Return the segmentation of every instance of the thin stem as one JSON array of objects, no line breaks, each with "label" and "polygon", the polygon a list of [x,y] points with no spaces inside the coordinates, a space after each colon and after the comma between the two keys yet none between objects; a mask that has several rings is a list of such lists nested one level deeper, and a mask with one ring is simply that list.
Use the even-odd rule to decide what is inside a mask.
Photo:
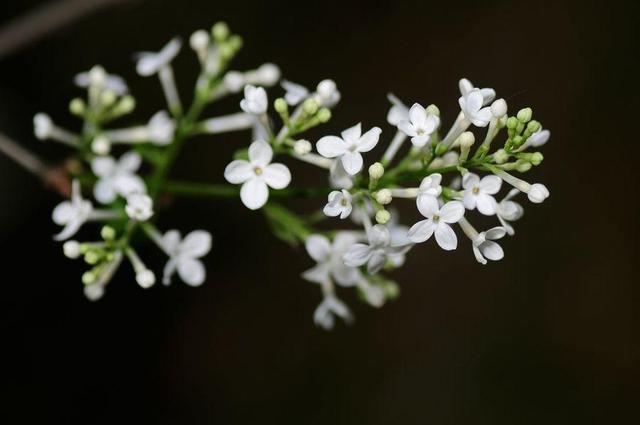
[{"label": "thin stem", "polygon": [[[236,198],[240,192],[240,187],[228,185],[203,183],[183,182],[169,181],[164,186],[164,190],[168,193],[185,196],[194,197],[231,198]],[[308,198],[325,197],[330,193],[332,189],[327,187],[309,187],[307,188],[288,188],[270,191],[270,198]]]}]

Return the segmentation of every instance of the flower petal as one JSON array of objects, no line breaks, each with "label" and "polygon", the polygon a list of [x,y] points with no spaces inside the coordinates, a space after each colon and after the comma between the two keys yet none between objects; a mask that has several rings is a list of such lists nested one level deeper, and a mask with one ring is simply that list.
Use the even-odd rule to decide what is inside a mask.
[{"label": "flower petal", "polygon": [[206,275],[206,271],[204,266],[202,262],[198,260],[191,258],[182,258],[177,262],[177,267],[178,273],[180,277],[187,285],[192,286],[199,286],[205,281]]},{"label": "flower petal", "polygon": [[450,201],[443,205],[439,212],[440,218],[443,222],[448,223],[455,223],[459,221],[463,217],[465,209],[463,204],[459,201]]},{"label": "flower petal", "polygon": [[374,251],[371,257],[367,263],[367,272],[372,275],[378,273],[384,266],[386,262],[386,257],[384,253],[380,250]]},{"label": "flower petal", "polygon": [[374,127],[361,136],[357,144],[357,148],[358,152],[368,152],[374,148],[377,144],[382,130],[378,127]]},{"label": "flower petal", "polygon": [[479,186],[482,190],[484,192],[491,195],[496,194],[500,190],[502,182],[501,178],[495,175],[487,175],[480,180]]},{"label": "flower petal", "polygon": [[116,165],[114,158],[110,157],[97,157],[92,160],[91,165],[92,170],[95,175],[99,177],[103,177],[109,175],[114,171]]},{"label": "flower petal", "polygon": [[181,233],[177,230],[168,230],[162,237],[162,246],[165,251],[171,255],[174,255],[179,247],[181,240]]},{"label": "flower petal", "polygon": [[426,111],[424,107],[417,103],[414,103],[409,111],[409,117],[411,122],[414,126],[423,127],[426,120]]},{"label": "flower petal", "polygon": [[195,230],[186,235],[180,246],[180,253],[187,256],[197,258],[204,256],[210,251],[212,243],[212,238],[209,232],[202,230]]},{"label": "flower petal", "polygon": [[54,223],[60,225],[64,225],[71,221],[75,215],[75,210],[73,207],[71,202],[67,201],[63,201],[56,206],[52,212],[52,219]]},{"label": "flower petal", "polygon": [[315,266],[309,269],[302,273],[303,280],[304,279],[314,283],[322,284],[326,283],[330,281],[329,268],[327,263],[323,263]]},{"label": "flower petal", "polygon": [[494,198],[490,195],[483,193],[481,193],[476,196],[476,205],[478,210],[481,214],[489,216],[495,214],[496,208],[496,202]]},{"label": "flower petal", "polygon": [[457,245],[457,237],[454,231],[449,225],[444,223],[440,223],[435,230],[435,237],[436,241],[441,248],[445,250],[452,250],[456,249]]},{"label": "flower petal", "polygon": [[121,172],[135,173],[139,168],[142,162],[141,155],[134,151],[129,151],[121,156],[118,161],[117,166],[118,171]]},{"label": "flower petal", "polygon": [[305,246],[307,251],[311,258],[317,262],[327,262],[331,254],[331,245],[329,241],[325,236],[317,234],[313,234],[306,238],[305,242]]},{"label": "flower petal", "polygon": [[411,242],[418,243],[424,242],[430,238],[435,230],[435,226],[431,220],[429,219],[420,221],[415,224],[410,228],[408,233],[408,237]]},{"label": "flower petal", "polygon": [[253,166],[247,161],[243,160],[234,160],[225,167],[224,176],[227,181],[233,184],[240,184],[245,182],[254,176]]},{"label": "flower petal", "polygon": [[316,147],[317,151],[323,156],[327,158],[332,158],[337,157],[344,154],[347,150],[347,143],[342,139],[338,137],[334,136],[324,136],[317,142]]},{"label": "flower petal", "polygon": [[343,259],[346,265],[350,267],[358,267],[363,265],[370,259],[372,254],[372,250],[369,245],[359,243],[351,246],[343,256]]},{"label": "flower petal", "polygon": [[481,244],[479,248],[483,255],[485,257],[490,260],[495,261],[501,260],[504,256],[504,251],[498,243],[491,241],[486,241]]},{"label": "flower petal", "polygon": [[354,144],[358,142],[360,138],[361,134],[361,122],[341,132],[342,139],[348,144]]},{"label": "flower petal", "polygon": [[376,247],[384,247],[390,245],[391,236],[389,231],[387,227],[383,225],[377,224],[372,226],[368,234],[368,238],[371,246]]},{"label": "flower petal", "polygon": [[266,142],[262,140],[257,140],[252,143],[249,148],[248,155],[250,161],[252,165],[256,165],[264,167],[270,163],[272,159],[273,155],[273,151],[270,145]]},{"label": "flower petal", "polygon": [[108,204],[114,201],[117,195],[114,187],[113,180],[109,178],[105,178],[98,180],[94,186],[94,190],[93,191],[95,199],[99,202],[103,204]]},{"label": "flower petal", "polygon": [[467,112],[474,114],[483,106],[484,100],[482,93],[477,89],[473,89],[466,97],[466,108]]},{"label": "flower petal", "polygon": [[346,172],[351,175],[354,175],[361,171],[363,164],[363,160],[362,155],[358,152],[347,152],[341,156],[341,161],[343,166]]},{"label": "flower petal", "polygon": [[349,267],[345,265],[339,267],[334,267],[331,269],[331,273],[335,280],[337,284],[344,287],[348,287],[356,285],[361,278],[361,273],[359,269],[355,267]]},{"label": "flower petal", "polygon": [[498,226],[490,229],[485,232],[485,238],[489,240],[495,240],[503,238],[506,234],[506,230],[502,227]]},{"label": "flower petal", "polygon": [[398,123],[398,129],[408,136],[411,137],[416,137],[417,133],[414,127],[410,122],[406,120],[403,120]]},{"label": "flower petal", "polygon": [[263,174],[262,177],[267,184],[271,187],[275,189],[282,189],[288,186],[291,181],[291,174],[289,170],[285,165],[277,163],[267,165],[263,170]]},{"label": "flower petal", "polygon": [[437,212],[439,208],[438,201],[436,197],[432,196],[424,195],[426,196],[418,196],[416,200],[416,204],[419,211],[425,218],[430,218]]},{"label": "flower petal", "polygon": [[240,193],[241,200],[246,207],[252,210],[255,210],[260,208],[267,202],[269,194],[267,184],[261,179],[257,178],[253,178],[246,181],[242,186]]},{"label": "flower petal", "polygon": [[479,187],[479,184],[480,180],[479,176],[473,173],[468,173],[464,175],[462,183],[462,187],[465,189],[471,189],[475,187]]}]

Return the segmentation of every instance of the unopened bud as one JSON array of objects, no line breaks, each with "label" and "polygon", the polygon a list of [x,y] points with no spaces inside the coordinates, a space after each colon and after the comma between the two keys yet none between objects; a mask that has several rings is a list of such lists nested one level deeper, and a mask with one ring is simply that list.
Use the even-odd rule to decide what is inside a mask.
[{"label": "unopened bud", "polygon": [[318,112],[319,107],[318,102],[311,98],[304,100],[303,107],[303,109],[305,113],[309,115],[313,115],[317,112]]},{"label": "unopened bud", "polygon": [[86,105],[82,98],[75,98],[70,102],[69,107],[70,112],[74,115],[78,116],[82,116],[85,114],[86,110]]},{"label": "unopened bud", "polygon": [[376,162],[370,166],[368,170],[370,178],[373,179],[377,180],[381,178],[384,174],[384,167],[380,162]]},{"label": "unopened bud", "polygon": [[490,108],[492,113],[494,117],[499,118],[500,118],[506,115],[507,111],[507,104],[505,100],[501,98],[496,100],[492,103]]},{"label": "unopened bud", "polygon": [[434,104],[431,104],[426,107],[426,111],[425,109],[427,115],[431,115],[440,116],[440,111],[438,107]]},{"label": "unopened bud", "polygon": [[109,241],[114,240],[116,236],[116,232],[114,228],[110,226],[103,226],[101,230],[101,236],[104,240]]},{"label": "unopened bud", "polygon": [[500,149],[494,153],[493,156],[494,162],[497,164],[503,164],[509,159],[509,155],[504,149]]},{"label": "unopened bud", "polygon": [[283,98],[277,98],[274,102],[274,108],[279,114],[283,114],[287,112],[288,110],[288,106],[286,100]]},{"label": "unopened bud", "polygon": [[302,140],[297,140],[294,144],[294,151],[299,155],[305,155],[312,151],[312,146],[310,142],[308,140],[300,139]]},{"label": "unopened bud", "polygon": [[316,116],[316,117],[321,123],[325,123],[329,121],[330,120],[332,115],[331,111],[327,108],[321,108],[318,112]]},{"label": "unopened bud", "polygon": [[375,197],[376,201],[382,205],[386,205],[392,202],[392,195],[390,190],[388,189],[381,189],[375,193]]},{"label": "unopened bud", "polygon": [[383,210],[380,210],[376,213],[375,218],[376,222],[380,224],[385,224],[390,220],[391,216],[391,215],[387,210],[381,209]]},{"label": "unopened bud", "polygon": [[91,145],[92,152],[96,154],[101,156],[108,155],[111,149],[111,142],[104,136],[97,136],[93,141]]},{"label": "unopened bud", "polygon": [[80,257],[81,253],[80,245],[77,241],[73,240],[71,240],[64,243],[63,248],[64,255],[68,258],[72,259],[76,259]]},{"label": "unopened bud", "polygon": [[530,108],[525,108],[520,110],[517,114],[517,118],[520,122],[525,123],[529,122],[531,120],[532,116],[532,109]]},{"label": "unopened bud", "polygon": [[217,23],[213,25],[211,32],[213,37],[217,42],[221,42],[225,41],[228,37],[230,33],[230,31],[228,25],[224,22],[217,22]]}]

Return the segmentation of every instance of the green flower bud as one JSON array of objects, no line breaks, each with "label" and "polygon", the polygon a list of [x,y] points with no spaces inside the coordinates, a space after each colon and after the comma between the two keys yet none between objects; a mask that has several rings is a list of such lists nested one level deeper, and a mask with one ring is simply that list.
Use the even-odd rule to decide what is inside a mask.
[{"label": "green flower bud", "polygon": [[431,115],[440,116],[440,112],[439,108],[435,105],[433,104],[431,104],[427,106],[426,110],[425,110],[427,115]]},{"label": "green flower bud", "polygon": [[375,218],[376,222],[380,224],[385,224],[390,220],[391,216],[391,215],[387,210],[383,209],[381,209],[376,213]]},{"label": "green flower bud", "polygon": [[532,109],[530,108],[525,108],[520,110],[517,114],[517,118],[520,122],[525,123],[529,122],[532,118]]},{"label": "green flower bud", "polygon": [[513,146],[517,147],[521,146],[524,142],[524,138],[523,137],[518,135],[519,136],[515,136],[512,141],[513,142]]},{"label": "green flower bud", "polygon": [[135,109],[136,103],[135,99],[131,95],[126,95],[121,98],[117,105],[116,105],[112,113],[119,115],[125,115],[131,113]]},{"label": "green flower bud", "polygon": [[227,43],[231,48],[234,54],[238,52],[242,47],[243,43],[242,37],[238,35],[233,35],[228,39]]},{"label": "green flower bud", "polygon": [[75,98],[70,102],[69,107],[71,114],[78,116],[82,116],[85,114],[86,110],[86,105],[83,99],[79,98]]},{"label": "green flower bud", "polygon": [[544,158],[543,154],[539,152],[536,152],[532,154],[529,160],[534,166],[538,166],[542,162]]},{"label": "green flower bud", "polygon": [[88,271],[82,274],[82,283],[86,285],[90,285],[94,283],[96,280],[96,275],[92,271]]},{"label": "green flower bud", "polygon": [[529,171],[532,167],[532,164],[528,162],[524,161],[518,161],[516,164],[516,170],[519,172],[525,172]]},{"label": "green flower bud", "polygon": [[503,164],[509,159],[509,155],[504,149],[500,149],[494,153],[493,156],[494,162],[497,164]]},{"label": "green flower bud", "polygon": [[382,205],[386,205],[392,202],[392,195],[390,190],[388,189],[381,189],[381,190],[375,193],[375,197],[376,201]]},{"label": "green flower bud", "polygon": [[381,178],[384,174],[384,167],[380,162],[376,162],[370,166],[368,170],[370,178],[373,179],[377,180]]},{"label": "green flower bud", "polygon": [[515,130],[517,134],[521,134],[523,131],[525,127],[525,124],[521,122],[518,122],[518,123]]},{"label": "green flower bud", "polygon": [[94,265],[98,263],[101,257],[100,253],[94,250],[90,250],[84,255],[84,259],[87,264]]},{"label": "green flower bud", "polygon": [[526,130],[532,134],[539,130],[541,126],[541,125],[538,121],[534,120],[531,120],[528,124]]},{"label": "green flower bud", "polygon": [[316,117],[321,123],[325,123],[329,121],[331,119],[332,115],[331,111],[327,108],[321,108],[318,112]]},{"label": "green flower bud", "polygon": [[229,36],[230,30],[226,23],[221,21],[214,24],[211,30],[212,35],[214,39],[218,42],[222,42],[226,40]]},{"label": "green flower bud", "polygon": [[288,107],[287,103],[284,98],[277,98],[274,102],[274,108],[279,114],[283,114],[288,112]]},{"label": "green flower bud", "polygon": [[435,152],[436,156],[440,156],[447,152],[448,148],[447,146],[441,143],[437,143],[439,144],[436,147]]},{"label": "green flower bud", "polygon": [[106,241],[110,241],[116,238],[116,231],[110,226],[103,226],[101,230],[101,237]]},{"label": "green flower bud", "polygon": [[386,297],[386,298],[390,300],[395,299],[400,295],[400,290],[399,286],[396,282],[390,281],[386,281],[383,286]]},{"label": "green flower bud", "polygon": [[303,106],[303,110],[306,114],[310,115],[314,115],[317,111],[318,113],[319,106],[317,101],[311,98],[304,100]]},{"label": "green flower bud", "polygon": [[100,101],[104,107],[109,107],[113,105],[116,101],[117,97],[116,93],[111,90],[104,90],[100,95]]},{"label": "green flower bud", "polygon": [[508,129],[515,129],[518,123],[518,119],[517,118],[512,116],[507,119],[506,125]]}]

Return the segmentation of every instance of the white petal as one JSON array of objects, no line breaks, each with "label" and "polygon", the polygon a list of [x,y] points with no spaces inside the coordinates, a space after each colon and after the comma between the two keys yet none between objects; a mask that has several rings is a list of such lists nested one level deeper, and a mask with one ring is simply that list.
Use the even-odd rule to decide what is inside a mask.
[{"label": "white petal", "polygon": [[204,256],[210,251],[212,243],[212,238],[209,232],[202,230],[196,230],[186,235],[186,236],[180,245],[180,249],[181,255],[197,258]]},{"label": "white petal", "polygon": [[141,164],[142,160],[141,156],[135,151],[131,151],[122,155],[118,161],[117,168],[119,172],[127,172],[132,173],[136,172],[139,168]]},{"label": "white petal", "polygon": [[417,207],[420,213],[425,217],[430,218],[438,211],[439,207],[437,198],[433,196],[419,196],[416,200]]},{"label": "white petal", "polygon": [[206,271],[204,266],[202,262],[198,260],[190,258],[182,258],[177,264],[177,268],[180,278],[187,284],[191,286],[199,286],[205,281],[206,275]]},{"label": "white petal", "polygon": [[328,260],[331,254],[331,245],[329,241],[326,237],[322,235],[314,234],[306,238],[305,242],[305,246],[307,251],[311,258],[317,262],[324,262]]},{"label": "white petal", "polygon": [[98,157],[93,159],[91,163],[91,167],[93,172],[96,176],[101,177],[109,175],[114,171],[115,167],[115,162],[114,158],[110,157]]},{"label": "white petal", "polygon": [[76,217],[68,222],[61,232],[54,236],[55,241],[62,241],[67,239],[75,235],[80,228],[84,222],[80,220]]},{"label": "white petal", "polygon": [[165,250],[173,255],[177,250],[181,241],[181,236],[179,230],[168,230],[162,237],[162,245]]},{"label": "white petal", "polygon": [[354,267],[343,266],[341,267],[334,267],[331,271],[334,278],[337,284],[345,287],[354,286],[361,278],[361,273],[359,269]]},{"label": "white petal", "polygon": [[496,94],[494,90],[490,88],[481,88],[480,91],[483,97],[485,105],[491,103],[494,98],[495,98]]},{"label": "white petal", "polygon": [[72,205],[70,201],[63,201],[56,206],[52,212],[52,218],[54,222],[59,225],[64,225],[71,221],[75,215],[75,210]]},{"label": "white petal", "polygon": [[465,97],[466,103],[466,108],[468,112],[473,113],[478,112],[484,103],[484,99],[481,92],[478,90],[473,90]]},{"label": "white petal", "polygon": [[463,204],[458,201],[450,201],[445,204],[440,210],[440,218],[443,222],[448,223],[455,223],[459,221],[463,217],[465,209]]},{"label": "white petal", "polygon": [[412,137],[411,140],[412,144],[417,147],[424,147],[430,139],[430,135],[424,135],[420,136]]},{"label": "white petal", "polygon": [[431,220],[422,220],[413,225],[409,230],[408,237],[410,241],[416,243],[420,243],[425,241],[429,239],[432,235],[434,231],[435,226]]},{"label": "white petal", "polygon": [[479,184],[479,186],[482,190],[484,192],[491,195],[496,194],[500,190],[502,182],[501,178],[495,175],[488,175],[483,177]]},{"label": "white petal", "polygon": [[253,166],[249,162],[242,160],[235,160],[230,163],[226,167],[224,172],[224,176],[227,181],[233,184],[241,184],[254,177],[254,173]]},{"label": "white petal", "polygon": [[465,96],[474,88],[472,83],[467,79],[463,78],[459,80],[459,89],[462,96]]},{"label": "white petal", "polygon": [[469,117],[473,124],[478,127],[483,127],[487,126],[490,121],[492,117],[492,114],[489,107],[485,107],[478,111],[473,117]]},{"label": "white petal", "polygon": [[375,251],[367,263],[367,270],[369,274],[373,275],[379,272],[384,266],[386,262],[386,257],[383,252],[379,251]]},{"label": "white petal", "polygon": [[146,193],[146,186],[142,178],[134,174],[124,174],[122,175],[118,175],[113,181],[113,186],[116,192],[124,197],[134,193]]},{"label": "white petal", "polygon": [[306,280],[315,283],[321,284],[326,283],[330,281],[329,268],[327,264],[323,263],[324,264],[319,264],[311,268],[302,273],[302,277]]},{"label": "white petal", "polygon": [[318,141],[316,145],[317,151],[323,156],[327,158],[332,158],[340,156],[347,152],[347,143],[339,137],[333,136],[325,136]]},{"label": "white petal", "polygon": [[486,241],[478,247],[482,253],[486,258],[490,260],[495,261],[501,260],[504,256],[504,252],[500,245],[495,242],[491,241]]},{"label": "white petal", "polygon": [[495,199],[491,196],[483,193],[481,193],[476,196],[476,205],[479,212],[484,215],[494,215],[496,210],[496,203]]},{"label": "white petal", "polygon": [[272,159],[273,155],[273,151],[270,145],[266,142],[262,140],[257,140],[250,145],[248,153],[249,159],[252,165],[256,165],[264,167],[270,163]]},{"label": "white petal", "polygon": [[413,125],[409,121],[405,120],[398,122],[398,129],[410,137],[414,137],[418,135]]},{"label": "white petal", "polygon": [[343,210],[342,206],[336,203],[335,204],[329,203],[328,202],[323,209],[323,213],[329,217],[336,217],[342,214]]},{"label": "white petal", "polygon": [[411,123],[422,128],[426,120],[426,111],[424,107],[417,103],[414,103],[409,111],[409,116]]},{"label": "white petal", "polygon": [[435,230],[435,237],[438,244],[442,249],[447,250],[452,250],[456,249],[457,245],[457,237],[455,233],[452,228],[448,225],[444,223],[440,223]]},{"label": "white petal", "polygon": [[486,231],[485,234],[486,239],[491,240],[495,240],[503,238],[506,234],[506,230],[502,227],[497,226],[499,227],[494,227]]},{"label": "white petal", "polygon": [[360,152],[368,152],[374,148],[377,144],[381,133],[381,129],[377,127],[373,127],[368,131],[360,137],[357,146],[357,150]]},{"label": "white petal", "polygon": [[346,265],[350,267],[357,267],[361,266],[367,262],[370,258],[372,254],[371,248],[367,245],[358,243],[351,246],[344,255],[343,258]]},{"label": "white petal", "polygon": [[359,123],[341,132],[342,139],[348,144],[354,144],[358,142],[360,138],[361,134],[361,123]]},{"label": "white petal", "polygon": [[341,160],[343,166],[345,170],[348,174],[353,175],[357,174],[362,168],[363,164],[363,160],[362,155],[358,152],[347,152],[342,155]]},{"label": "white petal", "polygon": [[291,175],[289,170],[284,164],[274,163],[266,166],[263,170],[263,174],[262,176],[265,182],[271,187],[275,189],[282,189],[288,186],[291,180]]},{"label": "white petal", "polygon": [[240,192],[240,196],[242,201],[246,207],[252,210],[260,209],[267,201],[269,196],[267,184],[262,179],[256,178],[251,178],[243,184]]},{"label": "white petal", "polygon": [[391,238],[390,233],[387,227],[383,225],[377,224],[372,226],[369,232],[368,237],[371,246],[378,247],[384,247],[389,245]]},{"label": "white petal", "polygon": [[107,204],[113,202],[116,198],[117,194],[116,194],[112,179],[100,179],[94,186],[94,196],[97,201],[103,204]]},{"label": "white petal", "polygon": [[473,173],[466,173],[463,178],[462,185],[464,189],[471,189],[474,187],[478,187],[479,185],[480,180],[479,176]]}]

